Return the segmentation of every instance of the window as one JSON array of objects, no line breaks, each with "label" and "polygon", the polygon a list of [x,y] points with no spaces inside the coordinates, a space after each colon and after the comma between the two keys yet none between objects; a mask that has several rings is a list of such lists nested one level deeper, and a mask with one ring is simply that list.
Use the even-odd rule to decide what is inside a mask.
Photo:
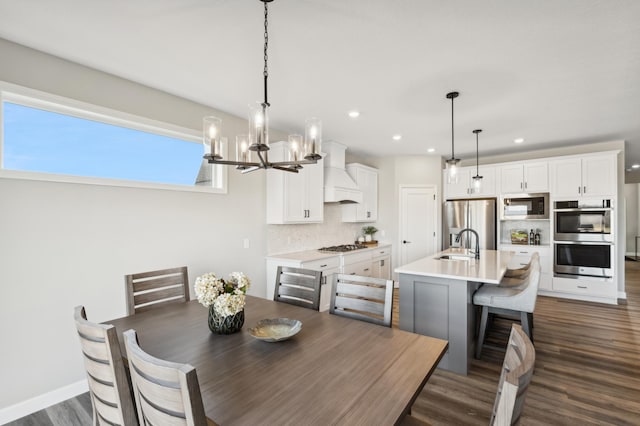
[{"label": "window", "polygon": [[106,109],[40,93],[30,97],[3,89],[1,102],[2,132],[0,146],[2,176],[11,176],[60,181],[216,192],[226,192],[226,171],[220,165],[211,165],[203,160],[203,147],[197,132]]}]

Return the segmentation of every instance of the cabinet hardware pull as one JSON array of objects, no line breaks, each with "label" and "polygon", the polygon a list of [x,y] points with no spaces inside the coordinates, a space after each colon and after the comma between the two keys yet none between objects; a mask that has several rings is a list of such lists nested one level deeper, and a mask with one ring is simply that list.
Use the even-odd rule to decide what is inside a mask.
[{"label": "cabinet hardware pull", "polygon": [[524,185],[525,189],[527,189],[527,183],[526,181]]},{"label": "cabinet hardware pull", "polygon": [[586,289],[589,287],[585,286],[581,286],[579,284],[577,287],[582,289]]},{"label": "cabinet hardware pull", "polygon": [[583,194],[586,194],[586,186],[583,186]]},{"label": "cabinet hardware pull", "polygon": [[520,186],[522,190],[523,188],[523,184],[521,181]]},{"label": "cabinet hardware pull", "polygon": [[380,266],[384,266],[385,265],[385,261],[383,260],[380,261]]},{"label": "cabinet hardware pull", "polygon": [[578,189],[578,193],[581,194],[581,188],[579,185]]},{"label": "cabinet hardware pull", "polygon": [[365,268],[364,271],[369,271],[369,268]]},{"label": "cabinet hardware pull", "polygon": [[527,263],[518,263],[522,266],[525,266],[529,264]]},{"label": "cabinet hardware pull", "polygon": [[410,241],[404,240],[402,242],[403,244],[412,243]]},{"label": "cabinet hardware pull", "polygon": [[524,254],[528,254],[528,252],[526,251],[521,251],[518,253]]},{"label": "cabinet hardware pull", "polygon": [[354,272],[350,273],[350,275],[357,275],[355,274],[357,273]]},{"label": "cabinet hardware pull", "polygon": [[328,264],[324,264],[319,266],[322,268],[328,266],[326,265]]}]

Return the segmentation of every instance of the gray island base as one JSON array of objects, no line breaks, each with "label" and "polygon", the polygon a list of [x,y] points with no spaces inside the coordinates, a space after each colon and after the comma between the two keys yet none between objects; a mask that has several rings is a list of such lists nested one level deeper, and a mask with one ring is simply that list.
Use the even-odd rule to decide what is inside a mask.
[{"label": "gray island base", "polygon": [[400,267],[395,270],[399,275],[399,308],[400,312],[399,325],[400,329],[449,341],[449,349],[437,367],[466,375],[473,355],[475,340],[475,310],[472,301],[473,294],[480,284],[495,285],[502,279],[513,252],[504,252],[492,250],[481,250],[480,259],[462,257],[457,260],[440,259],[450,254],[463,255],[466,253],[459,249],[449,249],[443,252],[438,253]]}]

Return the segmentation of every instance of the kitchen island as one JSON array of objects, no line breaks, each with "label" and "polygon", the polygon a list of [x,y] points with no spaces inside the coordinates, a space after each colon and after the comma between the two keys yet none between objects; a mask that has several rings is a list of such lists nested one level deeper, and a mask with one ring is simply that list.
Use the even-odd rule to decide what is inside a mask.
[{"label": "kitchen island", "polygon": [[400,312],[399,325],[400,329],[449,341],[449,348],[438,367],[466,375],[474,349],[476,316],[472,300],[474,291],[483,283],[490,284],[498,284],[503,277],[513,253],[509,251],[480,250],[480,258],[476,260],[468,250],[452,248],[396,268],[395,272],[399,274],[399,308]]}]

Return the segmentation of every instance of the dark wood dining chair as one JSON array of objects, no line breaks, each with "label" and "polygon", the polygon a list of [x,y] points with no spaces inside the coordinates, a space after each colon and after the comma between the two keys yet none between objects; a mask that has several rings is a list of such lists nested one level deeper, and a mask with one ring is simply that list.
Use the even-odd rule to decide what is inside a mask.
[{"label": "dark wood dining chair", "polygon": [[188,364],[183,364],[162,360],[149,355],[139,346],[136,331],[131,329],[124,332],[125,346],[131,374],[131,380],[139,417],[143,425],[172,425],[211,426],[216,424],[206,417],[198,380],[195,368]]},{"label": "dark wood dining chair", "polygon": [[335,274],[331,297],[330,313],[391,327],[393,304],[393,280],[389,280],[355,275]]},{"label": "dark wood dining chair", "polygon": [[299,268],[279,266],[277,270],[274,297],[275,301],[283,302],[308,308],[318,311],[320,304],[320,296],[322,276],[322,272]]},{"label": "dark wood dining chair", "polygon": [[[512,324],[509,340],[502,367],[501,374],[489,424],[493,426],[500,426],[513,425],[518,422],[523,410],[525,398],[534,370],[535,358],[535,347],[520,325]],[[428,423],[408,413],[400,422],[400,426],[428,426]]]},{"label": "dark wood dining chair", "polygon": [[88,383],[89,391],[93,409],[93,426],[109,424],[126,425],[137,425],[136,411],[134,407],[130,389],[128,375],[122,358],[121,351],[115,327],[111,325],[106,325],[89,322],[86,318],[86,313],[83,306],[76,306],[74,313],[75,322],[80,341]]},{"label": "dark wood dining chair", "polygon": [[189,284],[187,266],[174,268],[126,275],[125,279],[127,299],[127,311],[128,315],[139,313],[147,310],[164,306],[169,303],[186,302],[190,300]]}]

